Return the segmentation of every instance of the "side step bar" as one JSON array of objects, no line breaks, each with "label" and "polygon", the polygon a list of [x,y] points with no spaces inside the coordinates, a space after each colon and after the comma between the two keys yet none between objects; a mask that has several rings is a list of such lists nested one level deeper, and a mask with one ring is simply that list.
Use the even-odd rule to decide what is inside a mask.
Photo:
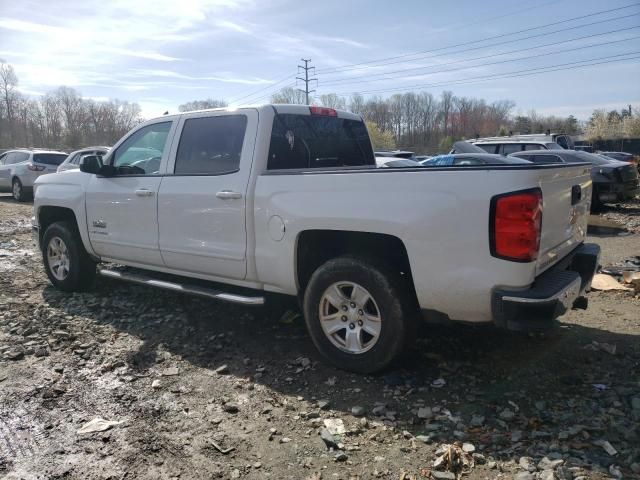
[{"label": "side step bar", "polygon": [[264,297],[260,296],[247,296],[231,293],[225,293],[212,289],[194,285],[190,285],[174,282],[156,279],[152,277],[141,274],[116,271],[103,268],[98,268],[98,274],[105,277],[153,287],[159,288],[176,292],[185,293],[239,304],[255,306],[263,305],[265,301]]}]

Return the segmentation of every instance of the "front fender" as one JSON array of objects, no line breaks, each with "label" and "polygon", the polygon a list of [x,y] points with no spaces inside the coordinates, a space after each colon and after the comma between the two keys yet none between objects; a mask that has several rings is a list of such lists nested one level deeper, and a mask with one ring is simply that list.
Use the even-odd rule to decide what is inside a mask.
[{"label": "front fender", "polygon": [[34,215],[39,226],[39,220],[42,207],[59,207],[71,210],[74,214],[81,239],[86,250],[91,256],[96,256],[89,240],[86,212],[85,193],[86,191],[85,186],[88,180],[88,175],[78,171],[66,171],[42,176],[37,179],[34,186]]}]

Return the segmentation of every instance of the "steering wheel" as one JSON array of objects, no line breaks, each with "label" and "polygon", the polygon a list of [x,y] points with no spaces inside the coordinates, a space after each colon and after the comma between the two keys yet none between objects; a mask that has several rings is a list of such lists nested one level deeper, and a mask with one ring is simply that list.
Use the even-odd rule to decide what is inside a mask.
[{"label": "steering wheel", "polygon": [[132,163],[129,167],[137,169],[146,174],[155,174],[159,173],[159,168],[161,160],[161,157],[155,156],[157,157],[151,157],[147,159],[142,159]]}]

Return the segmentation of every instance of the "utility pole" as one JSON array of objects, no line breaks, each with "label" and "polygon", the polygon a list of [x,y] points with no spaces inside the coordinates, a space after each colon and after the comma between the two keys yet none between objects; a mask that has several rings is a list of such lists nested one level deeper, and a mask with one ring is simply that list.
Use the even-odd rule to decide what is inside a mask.
[{"label": "utility pole", "polygon": [[317,82],[317,78],[309,78],[309,71],[313,69],[313,75],[315,75],[315,67],[309,67],[309,62],[311,62],[311,59],[304,59],[303,57],[302,62],[304,62],[304,66],[298,64],[298,73],[302,68],[304,70],[305,76],[304,78],[296,77],[296,79],[305,82],[305,90],[299,89],[298,90],[305,93],[306,97],[306,104],[309,105],[309,94],[315,92],[315,90],[309,90],[309,83],[313,81]]}]

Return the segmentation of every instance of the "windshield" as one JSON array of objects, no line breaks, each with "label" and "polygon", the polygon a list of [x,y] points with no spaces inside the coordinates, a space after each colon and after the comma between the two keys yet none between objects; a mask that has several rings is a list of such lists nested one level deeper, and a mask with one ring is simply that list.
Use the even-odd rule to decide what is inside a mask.
[{"label": "windshield", "polygon": [[582,161],[590,163],[596,165],[606,165],[611,163],[611,159],[606,159],[599,155],[588,153],[589,152],[576,151],[574,155]]},{"label": "windshield", "polygon": [[33,155],[34,162],[49,165],[59,165],[67,158],[67,154],[45,153],[38,153]]},{"label": "windshield", "polygon": [[351,166],[376,166],[375,158],[365,124],[361,121],[328,116],[303,115],[295,114],[278,114],[274,119],[268,161],[268,169],[323,168]]}]

